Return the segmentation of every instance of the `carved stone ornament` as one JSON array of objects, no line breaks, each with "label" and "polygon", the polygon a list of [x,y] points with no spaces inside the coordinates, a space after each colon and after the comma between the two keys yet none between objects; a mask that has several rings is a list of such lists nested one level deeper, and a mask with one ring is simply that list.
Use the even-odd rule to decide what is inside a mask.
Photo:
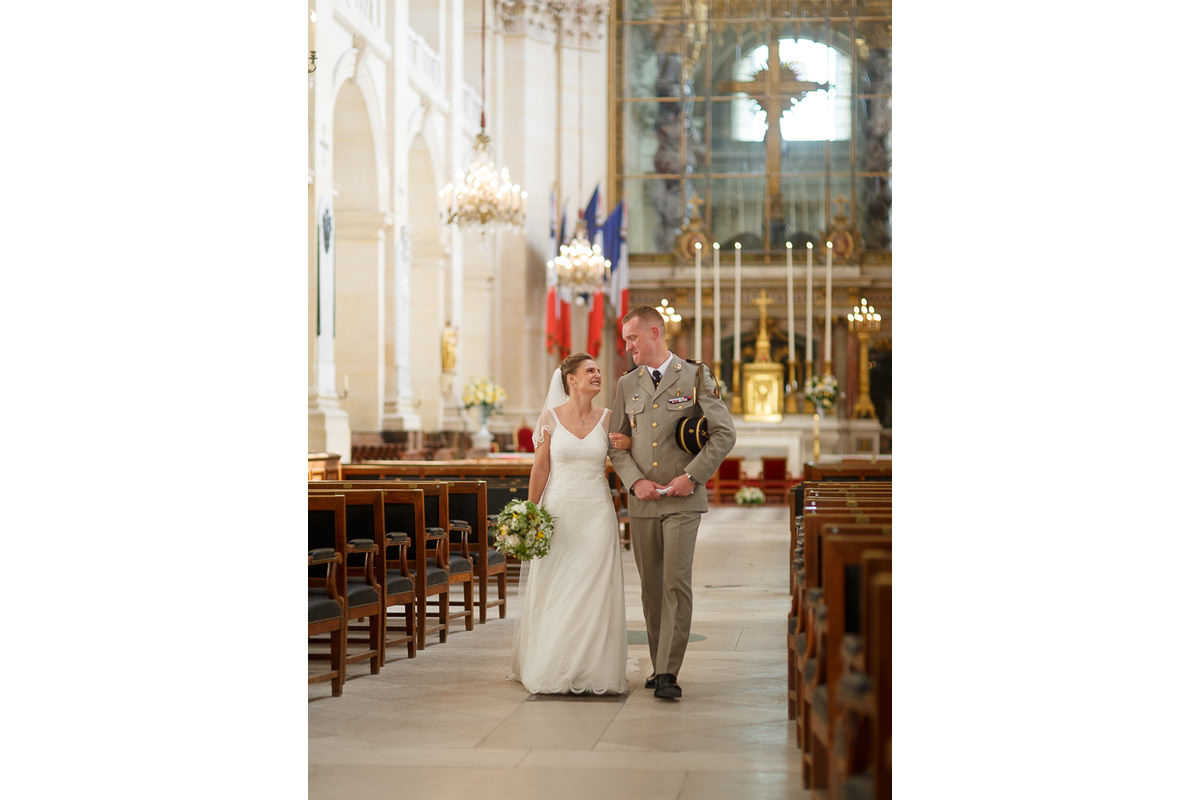
[{"label": "carved stone ornament", "polygon": [[522,25],[530,29],[551,32],[561,31],[563,37],[578,38],[581,34],[584,39],[602,39],[606,30],[610,4],[608,0],[586,0],[582,3],[565,0],[494,0],[497,15],[507,33],[520,32]]},{"label": "carved stone ornament", "polygon": [[711,240],[701,207],[703,202],[697,195],[693,194],[690,203],[691,212],[676,238],[673,251],[676,257],[686,262],[694,260],[695,256],[695,243],[701,244],[701,253],[706,253],[710,246]]},{"label": "carved stone ornament", "polygon": [[851,222],[849,217],[845,212],[849,202],[840,194],[834,202],[835,208],[840,208],[839,213],[834,214],[830,229],[822,234],[822,238],[833,243],[833,258],[840,263],[854,263],[862,251],[863,243],[861,235]]}]

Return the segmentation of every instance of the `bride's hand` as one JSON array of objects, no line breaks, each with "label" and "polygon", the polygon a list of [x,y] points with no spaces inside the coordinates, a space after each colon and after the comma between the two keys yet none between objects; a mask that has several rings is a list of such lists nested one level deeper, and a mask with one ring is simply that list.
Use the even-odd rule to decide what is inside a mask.
[{"label": "bride's hand", "polygon": [[631,438],[625,434],[617,433],[609,433],[610,445],[613,449],[622,450],[631,450]]}]

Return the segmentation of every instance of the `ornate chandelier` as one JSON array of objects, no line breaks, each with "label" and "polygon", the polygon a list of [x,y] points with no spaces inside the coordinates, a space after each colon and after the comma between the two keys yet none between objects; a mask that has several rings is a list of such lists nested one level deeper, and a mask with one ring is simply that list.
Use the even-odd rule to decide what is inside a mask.
[{"label": "ornate chandelier", "polygon": [[[522,228],[525,221],[526,193],[516,184],[511,184],[507,168],[497,169],[488,151],[490,140],[486,133],[486,112],[480,111],[480,129],[473,147],[473,156],[466,172],[458,170],[454,184],[447,184],[439,194],[440,217],[444,224],[457,225],[461,228],[476,227],[485,235],[497,224],[514,230]],[[481,100],[486,101],[486,4],[481,2]]]},{"label": "ornate chandelier", "polygon": [[471,162],[466,173],[458,171],[454,184],[448,184],[441,190],[440,201],[443,223],[467,227],[480,227],[485,234],[491,225],[501,225],[515,229],[521,228],[525,222],[527,193],[517,184],[511,184],[507,167],[497,170],[488,152],[490,140],[484,127],[484,120],[481,114],[481,129],[476,138]]},{"label": "ornate chandelier", "polygon": [[560,292],[577,303],[584,302],[580,294],[598,291],[598,287],[609,278],[612,263],[603,256],[601,246],[597,244],[588,244],[582,224],[576,228],[571,242],[560,246],[558,255],[547,263],[547,267],[553,271]]}]

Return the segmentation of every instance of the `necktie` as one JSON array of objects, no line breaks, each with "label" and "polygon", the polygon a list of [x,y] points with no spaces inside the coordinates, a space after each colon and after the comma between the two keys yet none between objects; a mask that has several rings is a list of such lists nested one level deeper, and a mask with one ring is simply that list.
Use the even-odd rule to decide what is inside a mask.
[{"label": "necktie", "polygon": [[652,379],[655,389],[658,386],[661,379],[661,373],[657,370],[653,370],[651,374]]}]

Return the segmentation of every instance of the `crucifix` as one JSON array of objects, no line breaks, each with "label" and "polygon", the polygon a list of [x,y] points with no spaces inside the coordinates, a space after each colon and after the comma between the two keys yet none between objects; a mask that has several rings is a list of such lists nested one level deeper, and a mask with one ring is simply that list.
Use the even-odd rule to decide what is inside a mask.
[{"label": "crucifix", "polygon": [[767,317],[766,310],[769,303],[765,290],[760,290],[760,296],[751,302],[760,307],[760,322],[756,345],[755,363],[767,363],[771,361],[770,354],[770,341],[767,329]]},{"label": "crucifix", "polygon": [[745,92],[766,114],[767,131],[765,136],[767,183],[765,214],[767,221],[767,247],[772,247],[772,240],[784,238],[783,206],[780,178],[782,154],[781,117],[794,100],[799,103],[808,92],[829,89],[831,84],[799,80],[794,70],[780,61],[778,37],[772,36],[768,42],[767,65],[756,73],[750,81],[726,81],[719,84],[718,90],[724,93]]}]

